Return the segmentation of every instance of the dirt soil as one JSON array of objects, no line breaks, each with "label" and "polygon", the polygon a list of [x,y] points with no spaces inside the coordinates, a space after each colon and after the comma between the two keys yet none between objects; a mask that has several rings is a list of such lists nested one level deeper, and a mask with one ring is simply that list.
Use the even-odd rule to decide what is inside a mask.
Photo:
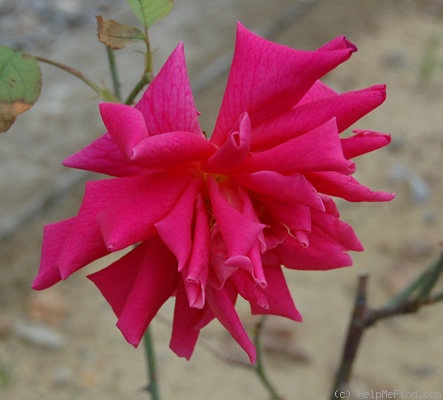
[{"label": "dirt soil", "polygon": [[[271,6],[267,1],[226,2],[211,0],[191,9],[192,1],[177,2],[175,11],[153,33],[153,42],[160,45],[155,57],[159,66],[179,39],[184,39],[193,83],[200,88],[195,100],[202,114],[201,123],[210,132],[224,88],[225,76],[217,77],[225,56],[230,57],[233,47],[234,21],[238,19],[257,32],[271,34],[273,40],[298,48],[315,48],[335,36],[343,33],[360,48],[353,58],[324,79],[339,92],[355,89],[386,82],[389,96],[386,103],[354,127],[392,133],[392,146],[361,158],[357,163],[357,179],[374,189],[397,192],[396,200],[387,204],[354,204],[338,201],[344,219],[353,225],[366,250],[354,256],[354,267],[322,273],[290,271],[286,274],[295,301],[305,320],[300,324],[271,319],[267,321],[265,362],[271,378],[285,399],[328,399],[352,306],[357,277],[362,272],[369,272],[369,304],[379,307],[438,256],[443,238],[443,169],[443,7],[441,1],[350,0],[298,2],[311,5],[286,26],[277,18],[297,2],[280,0]],[[48,68],[43,68],[45,83],[40,107],[25,114],[10,133],[0,138],[1,171],[1,217],[4,222],[0,249],[0,400],[140,400],[150,398],[143,389],[146,383],[143,350],[130,347],[115,327],[115,317],[99,293],[84,276],[108,263],[102,260],[48,291],[33,293],[29,286],[37,271],[43,225],[75,214],[83,192],[84,175],[72,175],[59,166],[61,160],[103,132],[96,110],[97,101],[87,89]],[[417,398],[443,398],[443,303],[425,307],[417,314],[386,320],[371,328],[365,336],[355,366],[351,395],[357,400],[366,391],[375,398],[375,391],[398,390],[395,399],[417,390]],[[228,364],[213,354],[209,347],[228,357],[240,357],[241,352],[216,322],[204,330],[191,362],[180,359],[168,349],[171,303],[167,303],[152,325],[155,336],[162,398],[186,400],[269,399],[251,370]],[[104,74],[93,58],[97,45],[85,45],[87,35],[94,39],[93,24],[71,27],[46,48],[40,46],[38,50],[62,61],[71,62],[100,77]],[[108,17],[132,20],[125,11],[110,7]],[[136,76],[130,61],[122,61],[125,75]],[[252,328],[253,322],[243,304],[238,307]]]}]

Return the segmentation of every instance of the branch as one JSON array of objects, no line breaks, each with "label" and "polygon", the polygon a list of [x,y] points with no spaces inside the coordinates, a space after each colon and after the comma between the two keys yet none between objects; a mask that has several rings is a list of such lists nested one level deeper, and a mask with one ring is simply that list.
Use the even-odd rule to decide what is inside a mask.
[{"label": "branch", "polygon": [[331,400],[337,399],[337,393],[346,391],[348,386],[355,358],[365,330],[367,328],[374,325],[377,321],[399,315],[414,313],[418,311],[422,306],[433,304],[439,301],[443,301],[443,291],[433,295],[430,293],[443,271],[443,252],[437,261],[426,269],[403,290],[392,298],[386,305],[376,309],[371,309],[367,304],[367,292],[368,274],[361,274],[358,279],[358,286],[352,315],[339,367],[331,394]]},{"label": "branch", "polygon": [[105,88],[102,88],[96,84],[79,71],[73,68],[66,65],[53,60],[38,56],[33,56],[37,61],[51,65],[60,69],[76,77],[82,81],[101,97],[106,101],[118,102],[118,99],[110,91]]},{"label": "branch", "polygon": [[337,391],[341,392],[345,390],[348,384],[356,354],[365,329],[365,316],[367,312],[367,290],[368,274],[361,274],[358,278],[358,284],[352,317],[350,322],[341,360],[339,369],[336,376],[331,396],[331,400],[337,399],[336,395]]}]

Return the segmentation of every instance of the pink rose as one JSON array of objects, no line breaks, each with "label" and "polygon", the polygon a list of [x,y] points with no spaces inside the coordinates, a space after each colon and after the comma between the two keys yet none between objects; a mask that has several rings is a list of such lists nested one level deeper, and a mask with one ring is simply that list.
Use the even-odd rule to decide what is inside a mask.
[{"label": "pink rose", "polygon": [[104,103],[100,105],[101,115],[108,132],[85,148],[65,160],[66,166],[104,173],[117,178],[89,182],[77,216],[45,227],[40,270],[33,284],[34,289],[47,288],[93,261],[112,252],[128,248],[129,252],[106,268],[89,276],[110,304],[118,319],[117,325],[129,342],[138,345],[148,325],[166,300],[176,297],[170,346],[178,355],[190,358],[201,329],[216,317],[255,363],[255,349],[234,309],[238,294],[249,302],[252,314],[274,314],[302,321],[290,294],[281,268],[319,270],[352,265],[348,250],[360,251],[364,249],[350,226],[342,221],[331,195],[351,201],[385,201],[393,199],[393,194],[371,191],[352,178],[355,167],[352,158],[384,146],[390,142],[389,135],[367,131],[354,131],[354,136],[343,139],[338,135],[385,100],[385,86],[381,85],[340,95],[318,80],[352,55],[357,48],[343,37],[338,37],[315,51],[299,51],[260,38],[239,24],[235,52],[225,93],[213,134],[208,141],[200,127],[185,64],[183,44],[179,44],[135,107],[120,104]]}]

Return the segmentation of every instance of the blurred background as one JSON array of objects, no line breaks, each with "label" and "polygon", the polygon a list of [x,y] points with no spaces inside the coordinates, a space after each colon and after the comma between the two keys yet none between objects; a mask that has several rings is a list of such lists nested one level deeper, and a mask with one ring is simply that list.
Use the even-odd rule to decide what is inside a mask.
[{"label": "blurred background", "polygon": [[[314,49],[336,36],[344,34],[360,48],[352,59],[324,78],[338,92],[363,88],[378,83],[387,83],[388,101],[353,127],[392,133],[392,145],[358,160],[356,178],[373,189],[398,193],[395,200],[387,204],[351,204],[338,202],[344,220],[352,224],[367,251],[354,255],[354,267],[323,273],[290,271],[286,274],[297,306],[305,317],[302,324],[269,319],[265,333],[266,359],[270,376],[286,399],[328,399],[353,303],[357,276],[361,271],[369,272],[369,305],[378,307],[436,258],[441,249],[443,218],[443,174],[441,170],[443,143],[443,1],[435,0],[178,0],[171,14],[152,28],[150,35],[157,71],[179,41],[184,41],[190,75],[203,129],[210,133],[217,115],[234,46],[236,20],[242,22],[249,29],[276,42],[303,49]],[[143,349],[132,349],[114,326],[116,319],[99,293],[83,276],[106,263],[98,263],[48,291],[33,293],[29,287],[38,269],[43,225],[76,214],[86,180],[97,176],[61,167],[62,160],[103,133],[94,93],[80,81],[50,66],[42,65],[43,89],[39,100],[0,140],[0,400],[147,399]],[[95,81],[110,83],[105,50],[96,39],[95,15],[137,25],[124,0],[18,0],[0,0],[0,43],[69,64]],[[354,390],[443,391],[443,303],[421,309],[419,314],[382,321],[368,331],[359,353],[352,383]],[[152,325],[156,338],[161,390],[165,399],[267,399],[267,394],[251,371],[219,361],[206,347],[211,346],[232,358],[241,357],[241,351],[216,323],[206,329],[190,363],[176,357],[168,348],[171,305],[167,304]],[[142,73],[142,57],[136,44],[116,53],[124,94]],[[254,325],[243,305],[239,306],[247,324]]]}]

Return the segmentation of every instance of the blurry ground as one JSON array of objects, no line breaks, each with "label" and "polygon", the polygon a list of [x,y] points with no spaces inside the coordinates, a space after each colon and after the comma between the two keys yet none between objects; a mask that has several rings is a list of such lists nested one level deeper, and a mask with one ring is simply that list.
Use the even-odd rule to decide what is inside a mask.
[{"label": "blurry ground", "polygon": [[[443,236],[443,174],[442,170],[443,136],[443,13],[442,1],[372,0],[262,1],[181,0],[170,16],[152,30],[152,41],[156,51],[157,68],[180,39],[184,41],[203,128],[210,132],[221,99],[225,78],[217,77],[232,53],[236,19],[258,33],[271,35],[273,40],[300,48],[316,48],[331,38],[343,33],[360,48],[351,60],[325,79],[340,92],[383,82],[388,84],[388,101],[355,127],[393,133],[393,145],[358,161],[357,178],[376,189],[397,192],[397,197],[391,204],[340,204],[344,220],[353,224],[367,251],[354,256],[354,268],[322,273],[291,272],[287,274],[295,300],[306,321],[299,325],[270,321],[268,327],[285,331],[271,340],[273,345],[282,345],[285,351],[265,354],[270,375],[286,399],[327,399],[348,321],[357,274],[361,271],[370,272],[370,304],[379,305],[437,256]],[[38,269],[42,225],[75,214],[81,198],[84,175],[61,168],[61,160],[102,133],[96,102],[87,87],[50,67],[44,66],[42,98],[0,141],[0,400],[75,400],[148,399],[141,389],[146,382],[142,350],[135,350],[123,340],[116,328],[113,314],[94,287],[80,273],[51,290],[34,294],[28,287]],[[11,45],[73,65],[97,80],[109,79],[102,47],[94,41],[94,14],[134,23],[124,1],[0,1],[0,44]],[[369,330],[355,365],[354,394],[361,390],[391,390],[427,392],[443,391],[443,304],[436,304],[415,315],[388,320]],[[268,399],[254,375],[247,370],[226,365],[199,345],[191,362],[178,359],[168,348],[170,308],[167,304],[154,324],[163,398],[187,400]],[[216,323],[203,332],[202,339],[232,356],[240,353]],[[138,57],[133,46],[117,59],[128,89],[141,73],[133,59]],[[44,330],[35,333],[36,325]]]}]

